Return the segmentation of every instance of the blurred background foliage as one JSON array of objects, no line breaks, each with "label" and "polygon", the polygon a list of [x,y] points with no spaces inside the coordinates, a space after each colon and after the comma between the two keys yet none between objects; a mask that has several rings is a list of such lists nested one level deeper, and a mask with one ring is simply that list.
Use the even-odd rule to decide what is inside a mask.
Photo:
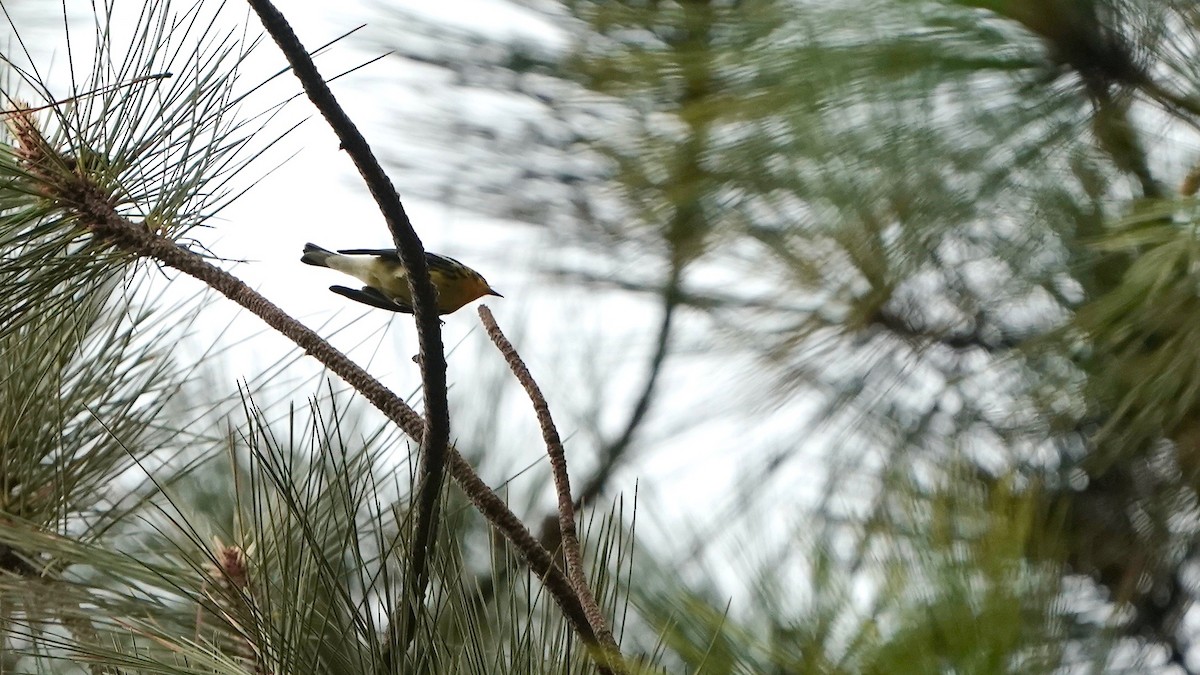
[{"label": "blurred background foliage", "polygon": [[[494,2],[544,28],[539,38],[445,22],[378,2],[368,35],[422,77],[423,114],[399,109],[403,139],[376,149],[391,160],[402,193],[527,225],[539,285],[565,297],[556,316],[530,318],[529,334],[576,332],[562,349],[572,366],[540,375],[565,434],[596,582],[627,656],[648,671],[772,673],[1200,672],[1195,646],[1200,526],[1200,331],[1200,242],[1195,225],[1200,174],[1200,10],[1185,0],[705,0]],[[9,151],[1,160],[0,298],[0,471],[0,618],[8,632],[1,672],[346,672],[556,672],[589,670],[554,606],[454,490],[449,492],[425,624],[403,659],[388,661],[382,638],[405,572],[409,478],[393,469],[408,453],[397,434],[358,417],[362,402],[318,383],[306,405],[266,375],[237,388],[213,362],[168,349],[179,334],[135,329],[153,311],[202,317],[205,300],[157,308],[129,285],[147,276],[85,247],[72,223],[45,208]],[[673,521],[647,511],[623,477],[663,452],[689,453],[674,466],[699,465],[708,453],[736,456],[737,498],[695,490]],[[456,441],[467,456],[494,462],[515,442],[500,411],[477,400],[456,410]],[[153,130],[112,133],[60,119],[110,156],[181,152],[203,168],[205,154],[185,143],[145,144]],[[182,172],[145,210],[155,223],[197,224],[187,191],[202,192],[198,171]],[[546,480],[511,497],[548,544],[556,542]],[[595,346],[632,325],[638,345],[620,353],[621,386],[615,388]],[[499,401],[512,383],[485,364],[469,387]],[[223,94],[201,73],[192,81],[215,125]],[[136,166],[103,168],[117,185],[137,184]],[[190,139],[233,139],[202,124]],[[654,538],[636,537],[644,519],[657,520]],[[282,378],[297,354],[266,369]]]},{"label": "blurred background foliage", "polygon": [[[538,256],[547,279],[645,296],[658,308],[640,332],[650,346],[637,394],[628,398],[624,424],[591,441],[599,466],[584,478],[588,498],[603,494],[613,466],[667,444],[639,439],[649,417],[683,429],[709,420],[690,418],[684,396],[660,385],[663,364],[701,348],[703,368],[737,370],[753,385],[735,390],[727,403],[751,444],[764,426],[791,436],[746,453],[746,499],[716,519],[729,529],[748,528],[742,546],[771,560],[735,561],[743,589],[773,588],[720,611],[728,574],[689,575],[687,590],[639,595],[640,609],[672,629],[660,649],[693,668],[708,662],[716,672],[1043,672],[1083,661],[1107,670],[1192,669],[1190,608],[1195,591],[1196,473],[1196,254],[1197,9],[1189,2],[1089,0],[774,2],[528,2],[513,3],[553,29],[554,39],[513,37],[402,12],[374,35],[403,58],[442,73],[428,94],[433,112],[414,121],[440,153],[394,152],[406,189],[480,213],[527,222],[557,254]],[[788,499],[786,487],[804,473],[823,476],[819,499]],[[713,629],[697,632],[680,614],[702,620],[711,611]],[[503,114],[477,102],[503,100]]]}]

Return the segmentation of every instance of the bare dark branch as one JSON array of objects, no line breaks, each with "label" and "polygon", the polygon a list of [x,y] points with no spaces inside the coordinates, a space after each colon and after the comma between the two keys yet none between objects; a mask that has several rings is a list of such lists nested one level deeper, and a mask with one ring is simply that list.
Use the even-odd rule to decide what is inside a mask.
[{"label": "bare dark branch", "polygon": [[420,358],[426,413],[417,490],[417,516],[409,563],[411,572],[410,594],[406,604],[410,621],[405,642],[411,640],[418,608],[423,604],[428,581],[428,565],[435,548],[440,490],[443,482],[450,429],[446,379],[446,365],[436,304],[436,294],[428,273],[424,248],[411,223],[392,183],[380,165],[366,140],[340,106],[285,18],[268,0],[249,0],[251,4],[285,56],[310,99],[326,119],[362,176],[387,223],[408,277],[418,331]]}]

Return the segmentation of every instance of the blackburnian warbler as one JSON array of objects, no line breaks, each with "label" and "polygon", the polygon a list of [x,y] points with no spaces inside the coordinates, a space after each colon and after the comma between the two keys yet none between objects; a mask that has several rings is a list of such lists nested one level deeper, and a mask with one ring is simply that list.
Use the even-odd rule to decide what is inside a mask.
[{"label": "blackburnian warbler", "polygon": [[[350,249],[333,252],[308,242],[300,262],[341,271],[367,284],[360,290],[339,286],[331,286],[330,291],[371,306],[396,312],[413,313],[413,305],[406,271],[395,249]],[[441,315],[452,313],[468,303],[486,295],[503,296],[491,288],[481,275],[465,265],[451,258],[426,252],[426,261],[432,283],[437,293],[437,312]]]}]

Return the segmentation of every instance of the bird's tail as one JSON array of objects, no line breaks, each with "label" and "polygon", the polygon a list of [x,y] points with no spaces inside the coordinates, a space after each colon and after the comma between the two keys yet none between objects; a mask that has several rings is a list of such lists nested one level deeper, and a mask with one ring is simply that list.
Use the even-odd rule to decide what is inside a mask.
[{"label": "bird's tail", "polygon": [[307,243],[304,248],[303,254],[301,258],[301,262],[311,265],[323,267],[328,267],[327,262],[328,258],[336,254],[311,243]]}]

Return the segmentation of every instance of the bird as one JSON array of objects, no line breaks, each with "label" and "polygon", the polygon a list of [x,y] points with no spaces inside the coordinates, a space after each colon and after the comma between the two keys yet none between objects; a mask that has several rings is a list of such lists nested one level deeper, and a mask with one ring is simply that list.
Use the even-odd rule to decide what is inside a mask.
[{"label": "bird", "polygon": [[[413,313],[413,302],[405,269],[396,249],[346,249],[333,252],[308,242],[304,248],[301,262],[342,272],[358,279],[366,284],[360,290],[338,285],[331,286],[330,291],[370,306],[400,313]],[[504,297],[491,287],[481,274],[452,258],[426,251],[425,255],[431,281],[436,291],[437,299],[436,309],[439,315],[450,314],[470,302],[486,295]]]}]

